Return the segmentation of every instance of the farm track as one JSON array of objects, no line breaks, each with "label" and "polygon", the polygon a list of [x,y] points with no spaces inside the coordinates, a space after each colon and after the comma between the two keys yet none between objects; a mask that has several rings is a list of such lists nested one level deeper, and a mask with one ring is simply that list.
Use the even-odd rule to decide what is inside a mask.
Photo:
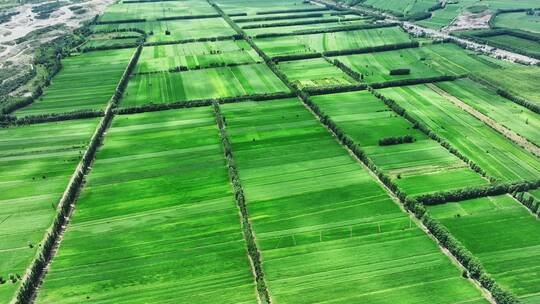
[{"label": "farm track", "polygon": [[523,137],[480,112],[471,106],[440,88],[436,84],[430,83],[425,85],[458,107],[486,124],[507,138],[520,146],[529,152],[539,157],[540,157],[540,148],[533,144]]}]

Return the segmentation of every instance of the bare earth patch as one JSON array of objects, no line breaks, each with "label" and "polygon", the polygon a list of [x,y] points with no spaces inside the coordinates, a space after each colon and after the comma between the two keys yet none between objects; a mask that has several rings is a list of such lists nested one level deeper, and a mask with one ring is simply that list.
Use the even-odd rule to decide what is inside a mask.
[{"label": "bare earth patch", "polygon": [[492,13],[488,10],[481,13],[473,13],[468,11],[464,11],[459,15],[446,27],[441,30],[446,33],[456,31],[477,29],[485,29],[489,28],[489,21],[492,15]]}]

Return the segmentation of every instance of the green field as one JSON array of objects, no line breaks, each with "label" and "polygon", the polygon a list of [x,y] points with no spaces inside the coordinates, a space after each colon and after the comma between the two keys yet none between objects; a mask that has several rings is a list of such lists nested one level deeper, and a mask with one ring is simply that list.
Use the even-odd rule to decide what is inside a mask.
[{"label": "green field", "polygon": [[293,10],[315,8],[320,8],[320,7],[308,3],[302,0],[285,0],[263,1],[256,1],[236,0],[218,0],[214,2],[216,2],[225,12],[229,14],[236,13],[247,13],[250,17],[251,15],[255,16],[261,12],[267,12],[285,10]]},{"label": "green field", "polygon": [[136,73],[143,73],[159,71],[167,71],[179,67],[184,67],[191,69],[198,67],[210,67],[225,64],[232,64],[255,63],[263,61],[245,40],[224,40],[226,41],[208,42],[204,42],[151,46],[144,47],[138,62]]},{"label": "green field", "polygon": [[[486,180],[472,170],[462,161],[442,147],[439,143],[430,139],[403,118],[397,115],[381,101],[368,91],[353,92],[315,96],[311,98],[324,113],[330,117],[334,122],[362,148],[378,167],[391,177],[401,190],[409,195],[416,195],[467,187],[487,184]],[[410,134],[416,140],[412,143],[383,146],[379,146],[378,141],[384,138],[405,136]]]},{"label": "green field", "polygon": [[[327,23],[318,23],[302,25],[281,26],[277,27],[268,27],[253,29],[246,29],[245,32],[250,36],[255,36],[260,34],[273,33],[293,33],[308,30],[321,29],[325,29],[333,27],[351,26],[355,26],[367,24],[366,20],[358,20],[354,19],[352,20],[345,20]],[[292,22],[299,20],[297,19],[291,19]],[[242,22],[241,25],[245,25]]]},{"label": "green field", "polygon": [[[347,153],[297,100],[289,99],[271,102],[231,104],[222,106],[247,202],[253,227],[262,256],[263,265],[271,296],[276,303],[416,303],[454,303],[462,301],[469,303],[486,303],[472,284],[460,277],[460,272],[438,248],[435,243],[420,230],[361,166]],[[438,290],[434,294],[426,290]]]},{"label": "green field", "polygon": [[522,30],[536,33],[540,33],[540,15],[529,15],[524,12],[518,12],[516,13],[506,13],[497,15],[494,21],[494,26]]},{"label": "green field", "polygon": [[406,15],[424,12],[434,5],[439,1],[436,0],[367,0],[362,3],[364,4],[372,6],[378,9],[386,10],[397,13],[402,13]]},{"label": "green field", "polygon": [[105,32],[134,29],[143,30],[147,35],[147,42],[159,42],[183,40],[189,39],[210,38],[225,36],[231,36],[237,33],[221,18],[205,18],[203,19],[175,20],[163,21],[132,22],[109,24],[99,24],[91,26],[94,32]]},{"label": "green field", "polygon": [[87,51],[95,49],[103,48],[126,47],[136,47],[140,38],[142,37],[141,33],[135,32],[120,32],[116,33],[103,33],[93,34],[89,36],[87,40],[80,48],[83,51]]},{"label": "green field", "polygon": [[437,86],[471,106],[483,114],[493,119],[498,123],[519,134],[536,145],[540,147],[540,115],[512,102],[509,100],[498,95],[493,91],[468,79],[463,79],[450,82],[445,82],[437,83]]},{"label": "green field", "polygon": [[48,114],[68,112],[80,110],[99,110],[104,109],[107,103],[114,93],[117,86],[134,52],[134,49],[120,49],[118,50],[113,50],[89,52],[68,57],[62,60],[62,69],[54,78],[49,86],[45,88],[42,96],[29,106],[15,112],[17,116]]},{"label": "green field", "polygon": [[444,9],[438,10],[432,12],[432,17],[424,20],[418,21],[417,24],[425,27],[437,29],[441,29],[446,26],[450,24],[459,14],[462,7],[460,3],[456,3],[452,4],[451,3],[447,3]]},{"label": "green field", "polygon": [[280,62],[278,67],[287,77],[291,82],[296,84],[301,88],[323,86],[342,85],[346,85],[355,83],[355,80],[353,79],[338,68],[321,57],[316,59],[300,60],[296,61]]},{"label": "green field", "polygon": [[523,51],[530,56],[535,56],[540,58],[540,42],[522,38],[511,35],[494,35],[496,36],[483,37],[482,39],[490,43],[491,45],[499,47],[504,49],[505,48],[516,49],[520,51]]},{"label": "green field", "polygon": [[205,15],[212,14],[216,14],[215,9],[210,6],[206,1],[190,0],[183,0],[181,1],[146,2],[132,3],[116,3],[108,6],[104,14],[100,16],[99,21],[105,22],[119,20],[140,19],[153,20],[160,18],[178,16]]},{"label": "green field", "polygon": [[308,53],[353,49],[371,47],[408,42],[412,41],[410,37],[398,27],[382,28],[350,31],[334,32],[328,33],[278,37],[255,39],[255,43],[269,56],[284,55],[290,55]]},{"label": "green field", "polygon": [[251,64],[230,67],[212,68],[183,72],[147,74],[132,76],[120,105],[126,107],[142,105],[152,103],[164,103],[204,99],[271,93],[288,91],[287,87],[276,77],[265,64]]},{"label": "green field", "polygon": [[459,74],[470,73],[478,77],[484,78],[495,85],[496,87],[505,89],[515,95],[540,105],[540,92],[537,85],[540,81],[540,67],[534,66],[526,66],[496,59],[486,56],[474,54],[473,52],[467,51],[454,44],[438,44],[420,48],[419,51],[423,52],[425,59],[425,63],[432,68],[444,74]]},{"label": "green field", "polygon": [[436,218],[440,220],[461,243],[477,257],[486,269],[503,288],[507,288],[520,297],[521,303],[528,304],[538,303],[540,299],[540,279],[538,275],[540,268],[540,237],[540,223],[522,206],[510,196],[496,196],[477,199],[428,207],[429,212]]},{"label": "green field", "polygon": [[[56,212],[56,207],[90,140],[98,122],[97,118],[87,120],[76,120],[0,129],[0,189],[0,275],[4,280],[8,280],[10,274],[23,276],[26,269],[30,264],[45,234],[47,228],[51,225]],[[0,285],[0,303],[9,303],[21,281],[17,280],[16,284],[9,281]]]},{"label": "green field", "polygon": [[[424,78],[442,76],[442,73],[430,67],[423,62],[422,58],[422,53],[416,48],[409,48],[400,50],[353,55],[335,57],[355,71],[363,75],[363,81],[367,83],[373,83],[398,80]],[[391,70],[396,69],[409,69],[411,74],[405,75],[390,75]]]},{"label": "green field", "polygon": [[434,132],[449,142],[463,154],[473,161],[489,175],[504,181],[513,181],[531,179],[537,179],[540,174],[540,160],[533,155],[514,144],[482,122],[459,108],[425,85],[416,85],[390,88],[379,90],[383,95],[394,100],[410,114],[422,122]]},{"label": "green field", "polygon": [[115,303],[256,303],[254,282],[240,225],[239,213],[234,201],[215,119],[211,107],[116,117],[108,133],[105,147],[98,153],[90,176],[80,197],[76,211],[39,295],[37,303],[80,303],[84,302]]}]

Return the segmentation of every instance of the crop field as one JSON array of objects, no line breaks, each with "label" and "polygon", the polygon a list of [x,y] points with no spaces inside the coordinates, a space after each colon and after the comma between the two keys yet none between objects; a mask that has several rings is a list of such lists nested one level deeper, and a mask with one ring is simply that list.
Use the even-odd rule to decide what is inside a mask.
[{"label": "crop field", "polygon": [[519,134],[536,145],[540,147],[540,115],[526,108],[516,104],[498,95],[493,91],[468,79],[463,79],[450,82],[445,82],[437,83],[437,86],[483,113],[509,129]]},{"label": "crop field", "polygon": [[106,24],[99,24],[91,26],[94,32],[105,32],[126,30],[135,29],[142,30],[148,35],[147,42],[158,42],[184,40],[189,39],[208,38],[224,36],[232,36],[236,32],[228,26],[224,19],[220,18],[205,18],[203,19],[173,20],[161,21],[133,22]]},{"label": "crop field", "polygon": [[54,218],[56,206],[66,187],[97,125],[98,119],[77,120],[0,129],[0,189],[0,275],[4,280],[8,280],[10,274],[15,276],[15,283],[9,281],[0,285],[0,303],[9,303],[10,299],[20,284],[20,278],[25,272],[37,250],[46,230],[50,225]]},{"label": "crop field", "polygon": [[278,67],[287,77],[292,82],[303,88],[308,87],[340,85],[346,85],[355,83],[355,80],[353,79],[338,68],[321,57],[314,59],[302,60],[296,61],[280,62]]},{"label": "crop field", "polygon": [[535,56],[540,57],[540,42],[522,38],[521,37],[517,37],[513,35],[494,35],[496,36],[484,37],[483,39],[491,43],[492,45],[501,47],[502,48],[506,48],[511,47],[517,49],[522,50],[530,54]]},{"label": "crop field", "polygon": [[410,37],[398,27],[388,27],[386,28],[381,28],[361,30],[336,32],[317,34],[265,38],[255,39],[255,43],[269,56],[286,55],[342,50],[362,48],[380,46],[408,42],[412,41]]},{"label": "crop field", "polygon": [[78,208],[40,293],[37,303],[79,303],[87,301],[105,303],[146,303],[150,301],[176,303],[256,303],[255,288],[240,225],[240,219],[229,182],[218,131],[211,107],[181,111],[177,110],[117,117],[109,132],[106,145],[97,155],[92,174],[79,200]]},{"label": "crop field", "polygon": [[510,290],[520,298],[521,303],[531,304],[540,302],[540,287],[538,274],[540,270],[540,254],[538,248],[540,248],[540,223],[522,206],[510,196],[495,196],[428,207],[429,211],[433,216],[441,221],[460,242],[477,257],[487,270],[499,284]]},{"label": "crop field", "polygon": [[[276,303],[309,303],[331,301],[335,303],[359,302],[366,303],[381,301],[408,303],[453,303],[462,301],[470,303],[486,303],[472,284],[462,278],[458,270],[427,236],[400,209],[364,169],[344,150],[296,99],[269,102],[232,104],[222,106],[254,229],[260,249],[270,292]],[[425,290],[438,290],[427,294]]]},{"label": "crop field", "polygon": [[212,68],[181,72],[165,72],[150,74],[135,75],[131,78],[121,103],[123,107],[137,106],[152,103],[165,103],[203,99],[207,99],[279,92],[288,92],[287,87],[264,64],[251,64],[228,67]]},{"label": "crop field", "polygon": [[[410,195],[416,195],[482,185],[488,182],[469,168],[465,163],[445,149],[435,141],[430,139],[404,119],[393,112],[387,106],[368,91],[360,91],[316,96],[312,97],[313,101],[348,135],[362,148],[378,167],[385,171],[404,192]],[[379,146],[379,140],[386,138],[404,136],[408,135],[414,137],[414,142],[395,145]]]},{"label": "crop field", "polygon": [[275,13],[279,13],[284,10],[297,10],[319,8],[321,7],[306,2],[302,0],[286,0],[264,1],[250,1],[247,4],[246,0],[219,0],[215,1],[227,14],[242,13],[247,13],[248,16],[255,16],[261,13],[265,15],[272,15]]},{"label": "crop field", "polygon": [[160,71],[167,71],[182,67],[188,69],[201,68],[205,68],[214,66],[236,64],[257,63],[263,61],[245,40],[224,40],[226,41],[206,42],[200,42],[180,44],[175,44],[152,46],[145,47],[139,59],[136,71],[138,73],[144,73]]},{"label": "crop field", "polygon": [[128,3],[116,3],[108,6],[104,14],[98,20],[102,22],[108,22],[122,20],[140,19],[153,20],[161,18],[181,16],[206,15],[215,15],[216,11],[206,1],[190,0],[183,0],[181,1],[146,2]]},{"label": "crop field", "polygon": [[114,93],[122,74],[123,74],[131,57],[135,49],[120,49],[116,50],[99,51],[84,53],[66,58],[62,61],[63,68],[53,79],[50,86],[45,89],[43,95],[31,105],[22,109],[15,113],[20,116],[60,113],[81,110],[97,110],[104,109],[106,104]]},{"label": "crop field", "polygon": [[[355,71],[363,75],[363,81],[367,83],[373,83],[397,80],[423,78],[442,76],[441,73],[425,64],[422,60],[422,53],[416,48],[409,48],[400,50],[353,55],[335,57]],[[402,75],[392,75],[391,70],[408,69],[409,73]]]},{"label": "crop field", "polygon": [[536,84],[540,81],[540,67],[534,66],[526,66],[495,59],[491,57],[477,55],[472,52],[464,50],[458,46],[453,44],[439,44],[419,48],[425,59],[425,63],[432,68],[444,74],[462,74],[469,73],[481,78],[484,78],[498,87],[538,105],[540,105],[540,92]]},{"label": "crop field", "polygon": [[[275,33],[293,33],[301,31],[316,29],[325,29],[334,27],[351,26],[364,25],[369,23],[363,19],[359,19],[355,17],[349,19],[345,19],[333,22],[324,22],[311,24],[299,25],[282,26],[274,27],[264,27],[251,29],[246,29],[245,32],[250,36],[256,36],[260,34]],[[297,21],[297,19],[292,19],[293,21]]]},{"label": "crop field", "polygon": [[517,12],[515,13],[507,13],[499,14],[495,17],[494,22],[494,26],[497,27],[509,28],[522,30],[540,34],[540,15],[530,15],[525,12]]},{"label": "crop field", "polygon": [[425,124],[434,132],[438,134],[452,144],[470,159],[476,163],[491,176],[504,181],[512,181],[534,179],[540,177],[540,159],[513,143],[473,116],[465,112],[425,85],[416,85],[390,88],[379,90],[383,95],[394,100],[412,115]]},{"label": "crop field", "polygon": [[[136,0],[51,2],[40,8],[34,0],[19,3],[17,20],[30,19],[28,24],[7,23],[9,33],[0,34],[0,156],[0,303],[21,304],[193,304],[540,304],[540,64],[523,56],[540,50],[535,39],[540,0],[274,0]],[[60,9],[28,35],[42,39],[40,43],[26,43],[24,33],[36,24],[37,11],[60,5]],[[484,40],[506,45],[506,54],[487,45],[481,50],[471,43]],[[29,71],[21,77],[10,74],[26,59]],[[5,43],[6,37],[23,34],[16,44]],[[13,16],[0,12],[0,24]],[[78,24],[84,14],[94,19]],[[464,40],[442,39],[450,34]],[[426,32],[411,23],[431,28]],[[460,23],[469,29],[456,31]]]}]

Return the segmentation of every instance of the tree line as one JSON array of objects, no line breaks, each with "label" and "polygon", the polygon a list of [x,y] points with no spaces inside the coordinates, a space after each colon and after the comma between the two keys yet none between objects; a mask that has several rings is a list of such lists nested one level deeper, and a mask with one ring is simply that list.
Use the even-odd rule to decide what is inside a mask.
[{"label": "tree line", "polygon": [[331,118],[324,114],[316,104],[312,102],[307,94],[301,92],[301,97],[303,101],[317,116],[322,123],[332,131],[341,143],[345,146],[372,171],[385,186],[392,191],[408,211],[415,215],[437,240],[441,246],[449,250],[452,254],[467,271],[462,274],[466,277],[471,277],[479,282],[483,287],[487,289],[499,304],[515,304],[519,303],[517,297],[510,292],[503,289],[485,270],[483,266],[477,258],[466,248],[438,221],[430,216],[427,212],[425,207],[419,201],[407,197],[406,193],[400,190],[390,177],[380,170],[361,148],[333,122]]},{"label": "tree line", "polygon": [[300,25],[319,24],[329,23],[342,22],[347,22],[351,21],[364,20],[360,17],[350,17],[348,18],[332,18],[322,19],[306,20],[287,22],[263,23],[247,25],[240,27],[243,29],[272,28],[270,27],[283,27]]},{"label": "tree line", "polygon": [[516,192],[511,195],[515,198],[515,199],[521,203],[531,211],[531,213],[535,214],[539,219],[540,217],[540,201],[530,194],[526,192]]},{"label": "tree line", "polygon": [[253,37],[257,38],[263,38],[278,37],[289,36],[304,35],[315,34],[336,32],[349,31],[361,30],[378,28],[393,27],[399,24],[397,23],[386,23],[384,24],[368,24],[358,25],[340,26],[325,28],[313,29],[301,30],[292,32],[272,33],[266,33],[258,34]]},{"label": "tree line", "polygon": [[325,7],[320,7],[318,8],[313,8],[293,9],[273,10],[266,11],[256,12],[256,15],[265,15],[272,14],[291,13],[311,12],[326,11],[330,10],[329,8]]},{"label": "tree line", "polygon": [[89,144],[66,189],[58,205],[56,214],[53,222],[46,234],[31,265],[22,280],[21,285],[17,291],[15,298],[17,304],[23,304],[31,302],[44,274],[45,268],[51,260],[53,256],[54,250],[58,243],[71,214],[72,214],[77,197],[81,190],[84,183],[84,177],[90,171],[90,166],[94,159],[98,148],[101,145],[104,135],[114,116],[113,109],[117,104],[127,83],[129,75],[136,65],[142,49],[140,45],[133,55],[118,85],[114,94],[109,101],[103,117],[92,137]]},{"label": "tree line", "polygon": [[270,304],[270,299],[266,284],[264,277],[264,272],[262,268],[260,252],[257,246],[249,218],[249,212],[246,205],[245,196],[241,182],[233,155],[232,145],[229,140],[226,129],[226,123],[221,111],[218,103],[214,102],[213,106],[217,124],[220,132],[221,142],[223,147],[229,175],[229,177],[233,190],[236,202],[241,214],[241,224],[248,251],[255,275],[256,287],[260,300],[260,302]]},{"label": "tree line", "polygon": [[454,76],[452,75],[445,75],[441,76],[422,78],[408,79],[394,80],[377,83],[369,84],[374,89],[379,89],[391,87],[402,86],[430,83],[435,82],[450,81],[465,77],[465,75]]},{"label": "tree line", "polygon": [[148,42],[144,43],[144,46],[153,46],[164,45],[181,44],[199,42],[211,42],[229,40],[238,40],[243,38],[240,35],[236,34],[235,35],[225,36],[208,37],[198,38],[194,38],[178,40],[166,41],[160,41]]},{"label": "tree line", "polygon": [[[241,18],[233,20],[236,23],[241,23],[254,22],[263,21],[284,20],[294,19],[307,18],[316,18],[323,17],[324,13],[311,13],[309,14],[296,15],[274,16],[257,17],[249,18]],[[231,17],[233,16],[229,15],[227,16]]]},{"label": "tree line", "polygon": [[387,137],[379,139],[378,144],[380,146],[396,145],[406,143],[413,143],[415,140],[413,136],[411,135],[407,135],[403,136],[397,136]]}]

